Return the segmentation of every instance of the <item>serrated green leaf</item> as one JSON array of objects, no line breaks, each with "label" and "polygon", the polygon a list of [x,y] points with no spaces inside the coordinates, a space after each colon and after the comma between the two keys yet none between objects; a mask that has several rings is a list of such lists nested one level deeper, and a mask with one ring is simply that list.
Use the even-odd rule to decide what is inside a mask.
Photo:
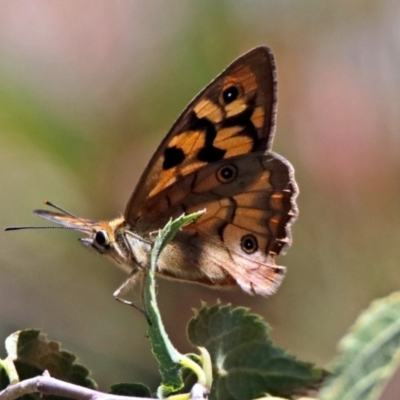
[{"label": "serrated green leaf", "polygon": [[332,365],[331,369],[334,376],[328,382],[327,386],[321,392],[321,399],[328,400],[338,399],[343,400],[373,400],[378,399],[389,379],[400,366],[400,292],[396,292],[386,298],[374,301],[368,309],[361,314],[346,336],[342,340],[339,345],[340,354]]},{"label": "serrated green leaf", "polygon": [[42,374],[45,370],[49,371],[50,375],[55,378],[89,388],[93,389],[97,388],[95,382],[90,378],[88,369],[81,365],[75,363],[76,357],[71,353],[60,349],[59,342],[49,341],[45,335],[37,330],[24,330],[13,333],[6,340],[6,348],[8,355],[8,359],[13,360],[20,379],[25,380]]},{"label": "serrated green leaf", "polygon": [[210,395],[210,400],[249,399],[260,397],[267,393],[276,396],[288,397],[294,394],[304,393],[306,389],[318,383],[323,375],[323,371],[315,368],[312,364],[296,360],[294,356],[288,354],[281,348],[274,345],[268,337],[269,326],[258,316],[253,314],[249,314],[247,309],[240,307],[234,309],[229,305],[225,306],[217,305],[210,307],[203,307],[193,319],[189,322],[188,331],[189,340],[195,345],[205,347],[210,352],[214,367],[214,381]]},{"label": "serrated green leaf", "polygon": [[183,381],[181,376],[182,364],[182,360],[187,358],[183,355],[172,344],[165,330],[158,307],[156,299],[156,286],[154,276],[158,257],[163,249],[174,237],[181,228],[190,223],[204,213],[204,210],[190,215],[183,215],[175,220],[171,221],[159,232],[152,249],[149,271],[144,282],[144,309],[149,321],[148,333],[152,346],[152,350],[160,366],[160,373],[162,377],[162,383],[157,393],[159,397],[165,397],[169,394],[180,390],[183,386]]}]

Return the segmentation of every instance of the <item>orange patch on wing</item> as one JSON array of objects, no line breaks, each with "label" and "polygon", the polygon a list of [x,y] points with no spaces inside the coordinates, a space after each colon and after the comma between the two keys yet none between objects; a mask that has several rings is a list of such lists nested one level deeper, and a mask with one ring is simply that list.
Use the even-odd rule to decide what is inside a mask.
[{"label": "orange patch on wing", "polygon": [[274,193],[270,198],[270,207],[274,210],[280,210],[282,209],[282,205],[283,195],[282,193]]},{"label": "orange patch on wing", "polygon": [[214,144],[218,144],[218,145],[222,144],[221,142],[231,139],[231,138],[242,130],[242,127],[238,126],[231,126],[233,127],[223,128],[219,130],[218,130],[216,138],[214,142]]},{"label": "orange patch on wing", "polygon": [[253,124],[256,128],[261,128],[264,124],[265,117],[264,108],[260,106],[258,107],[256,107],[251,118],[251,120]]},{"label": "orange patch on wing", "polygon": [[203,99],[194,107],[194,111],[199,119],[204,118],[205,118],[214,123],[220,123],[223,119],[223,113],[220,107],[216,104],[209,100],[205,99]]},{"label": "orange patch on wing", "polygon": [[246,136],[239,136],[237,137],[231,138],[231,139],[227,141],[227,150],[225,154],[225,158],[232,157],[238,155],[245,154],[251,152],[253,145],[253,140],[250,138]]},{"label": "orange patch on wing", "polygon": [[187,156],[193,150],[191,149],[197,148],[203,146],[203,140],[201,144],[197,143],[202,136],[202,131],[192,130],[188,130],[176,135],[172,138],[168,144],[168,147],[176,146],[182,149]]},{"label": "orange patch on wing", "polygon": [[206,165],[207,165],[207,162],[197,161],[196,161],[187,165],[180,170],[180,173],[184,176],[185,176]]},{"label": "orange patch on wing", "polygon": [[234,126],[232,127],[220,129],[217,133],[217,136],[214,144],[220,148],[226,150],[224,158],[231,157],[235,155],[245,154],[251,151],[253,144],[253,140],[247,136],[235,135],[242,131],[242,127],[238,126]]},{"label": "orange patch on wing", "polygon": [[227,118],[238,115],[239,114],[246,110],[248,107],[247,100],[243,97],[241,97],[224,107],[226,115]]},{"label": "orange patch on wing", "polygon": [[279,222],[280,224],[280,218],[277,216],[273,216],[275,217],[270,218],[268,222],[269,222],[269,228],[271,232],[274,236],[277,236],[278,228]]},{"label": "orange patch on wing", "polygon": [[204,141],[201,131],[186,131],[183,133],[176,136],[170,141],[169,146],[176,146],[182,149],[185,154],[185,158],[182,163],[170,169],[161,172],[159,179],[156,185],[149,194],[149,197],[153,197],[167,187],[175,183],[177,176],[186,176],[207,164],[206,162],[201,162],[196,159],[196,152],[195,150],[200,148],[204,145]]},{"label": "orange patch on wing", "polygon": [[176,172],[178,169],[178,167],[174,167],[166,171],[161,172],[160,177],[156,185],[149,194],[148,197],[153,197],[167,187],[176,182]]}]

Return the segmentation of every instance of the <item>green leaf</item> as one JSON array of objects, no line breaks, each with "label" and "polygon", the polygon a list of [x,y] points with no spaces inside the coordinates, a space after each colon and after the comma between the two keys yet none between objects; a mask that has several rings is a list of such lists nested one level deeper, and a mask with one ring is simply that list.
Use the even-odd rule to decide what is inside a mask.
[{"label": "green leaf", "polygon": [[340,354],[334,362],[331,369],[334,375],[328,382],[326,387],[321,391],[321,399],[328,400],[338,399],[343,400],[369,400],[378,399],[389,379],[400,366],[400,291],[385,298],[374,301],[368,309],[361,314],[349,332],[342,340],[339,345]]},{"label": "green leaf", "polygon": [[183,215],[175,220],[168,223],[159,233],[153,246],[149,271],[146,277],[144,285],[144,309],[149,322],[148,334],[151,341],[153,353],[159,363],[162,379],[162,383],[158,391],[158,397],[165,397],[169,394],[177,391],[183,387],[183,383],[181,375],[183,361],[192,361],[175,349],[168,336],[163,325],[156,300],[156,286],[154,276],[158,257],[164,248],[174,237],[181,228],[190,223],[204,213],[204,210],[187,216]]},{"label": "green leaf", "polygon": [[81,365],[75,363],[76,357],[71,353],[60,349],[59,342],[49,341],[44,334],[37,330],[24,330],[15,332],[6,339],[6,348],[8,355],[7,359],[2,362],[9,362],[13,361],[20,380],[28,379],[42,374],[45,370],[49,371],[51,376],[58,379],[92,389],[96,389],[96,384],[89,376],[89,371]]},{"label": "green leaf", "polygon": [[281,348],[274,345],[268,337],[269,326],[258,316],[253,314],[249,314],[247,309],[240,307],[233,309],[230,305],[222,306],[218,304],[211,307],[204,306],[193,319],[189,322],[188,331],[189,340],[195,345],[207,348],[211,356],[214,367],[214,380],[209,399],[253,399],[267,394],[284,397],[289,397],[294,394],[305,393],[307,389],[317,384],[323,378],[323,371],[308,363],[296,360],[294,356],[288,354]]}]

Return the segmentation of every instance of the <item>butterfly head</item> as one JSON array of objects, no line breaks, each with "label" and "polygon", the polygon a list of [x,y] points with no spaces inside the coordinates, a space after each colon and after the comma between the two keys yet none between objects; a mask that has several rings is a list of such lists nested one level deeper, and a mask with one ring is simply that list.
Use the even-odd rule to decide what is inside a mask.
[{"label": "butterfly head", "polygon": [[100,254],[108,256],[118,263],[126,259],[127,255],[123,248],[118,243],[118,227],[123,224],[123,218],[119,218],[110,222],[106,221],[97,221],[81,218],[65,213],[54,212],[46,210],[35,210],[34,213],[42,218],[55,223],[58,224],[60,228],[71,229],[86,234],[87,236],[79,239],[84,245]]},{"label": "butterfly head", "polygon": [[131,272],[146,263],[150,249],[150,243],[137,236],[130,232],[124,218],[120,217],[110,221],[97,221],[75,217],[69,214],[54,212],[46,210],[34,210],[35,214],[45,219],[58,224],[65,229],[72,229],[86,234],[87,236],[79,239],[86,247],[110,259],[120,267],[128,272]]},{"label": "butterfly head", "polygon": [[34,213],[42,218],[57,224],[59,226],[49,226],[37,227],[33,226],[17,227],[10,227],[5,230],[34,229],[45,229],[58,228],[71,229],[85,234],[87,236],[78,240],[88,248],[110,259],[125,271],[130,273],[142,266],[146,265],[150,251],[151,244],[131,232],[123,217],[117,218],[110,221],[98,221],[77,217],[73,214],[69,213],[49,202],[45,203],[55,208],[61,212],[55,212],[47,210],[34,210]]}]

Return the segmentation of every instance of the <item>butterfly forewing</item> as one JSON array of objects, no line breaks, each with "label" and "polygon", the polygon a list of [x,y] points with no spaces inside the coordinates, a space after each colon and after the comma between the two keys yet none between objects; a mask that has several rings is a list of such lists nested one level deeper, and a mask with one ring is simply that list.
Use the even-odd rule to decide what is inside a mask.
[{"label": "butterfly forewing", "polygon": [[140,208],[142,204],[185,176],[211,163],[242,154],[270,149],[275,128],[276,108],[276,77],[274,60],[271,51],[266,47],[259,47],[249,52],[236,60],[200,93],[189,105],[178,119],[151,159],[141,179],[126,208],[125,217],[128,222],[134,224],[140,213]]}]

